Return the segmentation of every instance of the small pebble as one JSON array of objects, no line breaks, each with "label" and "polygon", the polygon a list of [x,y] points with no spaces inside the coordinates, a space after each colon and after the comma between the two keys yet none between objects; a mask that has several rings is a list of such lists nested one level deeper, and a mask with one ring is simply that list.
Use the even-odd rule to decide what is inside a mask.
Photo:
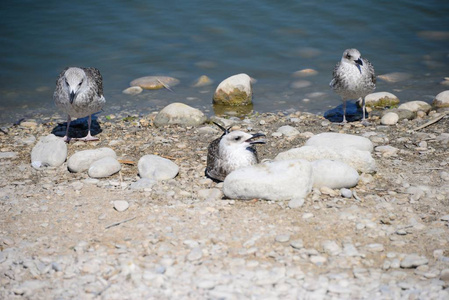
[{"label": "small pebble", "polygon": [[117,200],[113,202],[113,205],[116,210],[120,212],[122,212],[128,209],[129,207],[129,203],[127,201],[123,200]]}]

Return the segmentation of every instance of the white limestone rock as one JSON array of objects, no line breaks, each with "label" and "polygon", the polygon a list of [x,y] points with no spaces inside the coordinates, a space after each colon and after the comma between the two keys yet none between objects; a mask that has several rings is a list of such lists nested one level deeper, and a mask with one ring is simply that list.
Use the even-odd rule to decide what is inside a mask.
[{"label": "white limestone rock", "polygon": [[[387,92],[375,92],[377,93],[372,93],[367,95],[365,98],[365,103],[367,107],[382,108],[386,107],[390,107],[398,105],[400,101],[394,94]],[[358,101],[360,105],[361,103],[361,99]]]},{"label": "white limestone rock", "polygon": [[311,190],[313,182],[311,164],[306,160],[296,160],[274,161],[242,168],[231,172],[226,178],[223,185],[223,191],[226,197],[233,199],[240,199],[245,200],[257,198],[268,200],[277,201],[305,198]]},{"label": "white limestone rock", "polygon": [[55,167],[59,166],[63,164],[67,157],[67,146],[65,142],[60,138],[52,134],[50,134],[40,139],[38,143],[33,147],[31,154],[31,163],[33,167],[39,166],[38,167],[47,165],[50,166]]},{"label": "white limestone rock", "polygon": [[291,126],[287,125],[283,126],[281,126],[276,132],[280,133],[285,136],[288,137],[292,137],[300,134],[300,132],[295,128]]},{"label": "white limestone rock", "polygon": [[251,104],[252,100],[252,95],[251,78],[246,74],[242,73],[229,77],[221,82],[218,86],[214,94],[213,99],[213,103],[217,104],[233,106],[238,106]]},{"label": "white limestone rock", "polygon": [[112,157],[105,157],[96,161],[91,164],[88,170],[88,175],[93,178],[101,178],[108,177],[120,171],[121,169],[121,165],[118,161],[118,160]]},{"label": "white limestone rock", "polygon": [[139,174],[141,178],[147,178],[159,181],[175,178],[179,171],[179,167],[169,159],[166,159],[156,155],[146,155],[141,157],[138,163],[138,168]]},{"label": "white limestone rock", "polygon": [[154,120],[154,124],[158,127],[171,124],[175,124],[185,126],[197,126],[204,123],[207,119],[203,112],[197,109],[182,103],[172,103],[162,109],[156,116]]},{"label": "white limestone rock", "polygon": [[305,146],[324,147],[329,147],[335,149],[341,149],[348,148],[355,149],[372,152],[373,150],[373,145],[370,139],[360,136],[345,134],[329,132],[325,132],[312,136],[305,144]]},{"label": "white limestone rock", "polygon": [[105,147],[103,148],[95,149],[91,150],[87,150],[79,151],[74,154],[68,159],[67,164],[69,171],[74,172],[80,172],[88,170],[92,163],[96,161],[106,157],[110,157],[116,159],[117,157],[115,151],[110,148]]},{"label": "white limestone rock", "polygon": [[440,108],[449,107],[449,89],[438,94],[433,101],[433,103],[432,103],[435,107]]},{"label": "white limestone rock", "polygon": [[284,152],[279,153],[275,158],[275,160],[280,160],[303,159],[310,161],[313,161],[322,159],[326,159],[344,162],[358,171],[364,173],[375,173],[377,169],[375,160],[372,157],[370,152],[351,148],[344,148],[340,149],[336,148],[324,147],[304,146],[299,148],[294,148]]},{"label": "white limestone rock", "polygon": [[353,168],[347,164],[340,161],[336,161],[324,159],[322,160],[317,160],[312,162],[313,174],[313,187],[319,188],[324,187],[328,187],[332,189],[350,188],[356,186],[359,179],[359,175],[357,171]]},{"label": "white limestone rock", "polygon": [[399,119],[399,115],[393,112],[389,112],[382,116],[381,120],[381,124],[386,125],[394,125],[398,123]]},{"label": "white limestone rock", "polygon": [[406,109],[415,112],[419,111],[423,111],[426,113],[430,112],[431,108],[431,105],[423,101],[421,101],[415,100],[417,101],[412,101],[401,104],[398,108],[399,109]]}]

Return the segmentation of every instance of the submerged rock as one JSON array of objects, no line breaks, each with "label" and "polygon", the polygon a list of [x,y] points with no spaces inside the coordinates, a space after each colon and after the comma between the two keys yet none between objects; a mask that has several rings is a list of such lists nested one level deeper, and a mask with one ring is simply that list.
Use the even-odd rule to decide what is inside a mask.
[{"label": "submerged rock", "polygon": [[229,77],[221,82],[218,86],[214,94],[213,99],[213,103],[216,104],[234,106],[247,105],[252,103],[252,97],[251,78],[246,74],[243,73]]},{"label": "submerged rock", "polygon": [[139,86],[144,89],[148,89],[152,90],[156,89],[169,88],[174,86],[178,84],[179,80],[175,78],[166,76],[144,76],[146,77],[141,77],[133,80],[132,82],[131,80],[130,86]]}]

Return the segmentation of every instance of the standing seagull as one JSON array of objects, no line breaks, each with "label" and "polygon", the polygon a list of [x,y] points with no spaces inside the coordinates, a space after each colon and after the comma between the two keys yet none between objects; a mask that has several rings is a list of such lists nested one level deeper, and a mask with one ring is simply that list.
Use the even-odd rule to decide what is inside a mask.
[{"label": "standing seagull", "polygon": [[90,132],[91,122],[91,115],[96,112],[100,111],[106,101],[103,95],[102,77],[98,69],[94,68],[86,68],[70,67],[63,70],[56,81],[56,87],[53,98],[57,107],[68,114],[66,134],[63,141],[69,142],[69,128],[71,120],[71,117],[80,118],[89,116],[88,123],[88,134],[83,138],[77,139],[84,141],[94,141],[99,139],[95,137],[92,137]]},{"label": "standing seagull", "polygon": [[362,105],[363,113],[362,124],[367,125],[368,123],[365,119],[365,96],[373,92],[376,86],[376,81],[374,69],[371,63],[366,59],[362,58],[360,52],[356,49],[348,49],[344,51],[341,61],[337,63],[333,71],[333,78],[329,86],[338,94],[342,97],[343,105],[343,124],[347,122],[345,117],[346,109],[346,101],[350,99],[358,99],[362,96]]},{"label": "standing seagull", "polygon": [[252,135],[241,131],[233,131],[231,132],[218,124],[214,123],[224,131],[223,135],[211,142],[208,148],[207,164],[206,171],[207,176],[218,181],[224,181],[225,177],[231,172],[239,168],[248,166],[259,163],[256,148],[252,145],[257,144],[265,144],[264,140],[258,138],[266,136],[263,133],[257,133]]}]

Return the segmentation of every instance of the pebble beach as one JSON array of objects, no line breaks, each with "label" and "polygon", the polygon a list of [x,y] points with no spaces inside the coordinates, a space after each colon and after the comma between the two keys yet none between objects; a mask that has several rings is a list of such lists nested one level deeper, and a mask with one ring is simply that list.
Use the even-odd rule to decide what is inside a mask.
[{"label": "pebble beach", "polygon": [[[383,123],[381,113],[373,111],[367,128],[356,121],[341,127],[317,115],[296,111],[250,114],[245,117],[210,117],[199,125],[158,123],[158,112],[146,114],[130,111],[123,115],[99,115],[94,124],[100,141],[87,143],[74,141],[67,145],[63,162],[57,166],[33,162],[31,158],[37,144],[51,133],[65,132],[61,116],[25,120],[19,124],[3,126],[0,135],[0,204],[1,221],[0,242],[0,298],[5,299],[375,299],[447,299],[449,295],[449,119],[445,112],[433,108],[423,111],[418,108],[410,119],[399,117],[390,126]],[[287,200],[229,199],[223,192],[225,183],[216,183],[204,175],[208,144],[223,133],[211,121],[219,122],[236,130],[265,133],[267,144],[257,146],[260,161],[270,162],[283,152],[303,146],[312,138],[323,133],[337,133],[362,137],[372,143],[371,155],[376,165],[375,171],[360,172],[357,184],[350,188],[313,187],[306,196]],[[151,171],[157,178],[144,177],[141,160],[145,157],[170,165]],[[86,159],[86,150],[99,151],[108,153],[87,168],[81,165]],[[77,153],[84,153],[82,159],[76,160]],[[436,118],[433,124],[422,126]]]}]

